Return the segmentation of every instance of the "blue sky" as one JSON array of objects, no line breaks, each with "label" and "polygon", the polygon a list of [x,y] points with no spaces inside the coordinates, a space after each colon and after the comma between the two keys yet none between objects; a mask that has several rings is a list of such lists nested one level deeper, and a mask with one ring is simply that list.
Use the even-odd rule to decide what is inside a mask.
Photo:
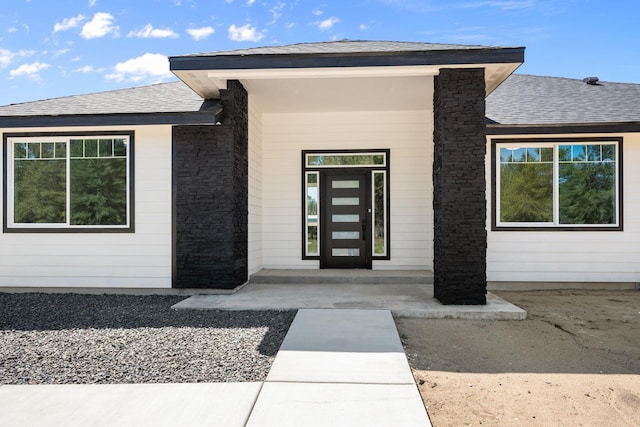
[{"label": "blue sky", "polygon": [[640,83],[640,32],[637,21],[640,14],[640,2],[636,0],[611,0],[607,2],[584,0],[317,0],[2,0],[0,11],[0,105],[136,86],[174,80],[168,69],[167,56],[270,45],[348,39],[413,41],[526,47],[525,62],[518,73],[578,78],[596,76],[605,81]]}]

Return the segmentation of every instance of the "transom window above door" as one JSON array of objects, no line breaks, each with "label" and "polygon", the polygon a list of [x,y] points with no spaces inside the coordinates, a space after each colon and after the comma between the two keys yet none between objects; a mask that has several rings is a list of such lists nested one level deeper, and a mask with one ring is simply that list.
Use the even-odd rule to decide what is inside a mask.
[{"label": "transom window above door", "polygon": [[[302,259],[320,259],[324,252],[335,256],[345,256],[361,253],[355,246],[362,244],[363,239],[368,246],[367,251],[372,259],[389,259],[389,149],[376,150],[302,151],[303,192],[302,196],[303,216],[302,224],[303,248]],[[356,197],[350,194],[346,196],[326,188],[325,182],[330,175],[335,175],[331,170],[345,173],[350,169],[368,177],[366,186],[368,194],[364,198]],[[358,230],[353,229],[342,231],[330,229],[322,230],[323,224],[346,222],[347,220],[360,223]],[[331,180],[332,189],[342,188],[346,189],[355,188],[358,180]],[[345,214],[335,213],[359,205],[363,206],[364,218],[352,218],[353,213]],[[329,214],[329,218],[322,218],[322,212]],[[329,210],[329,205],[336,208]]]}]

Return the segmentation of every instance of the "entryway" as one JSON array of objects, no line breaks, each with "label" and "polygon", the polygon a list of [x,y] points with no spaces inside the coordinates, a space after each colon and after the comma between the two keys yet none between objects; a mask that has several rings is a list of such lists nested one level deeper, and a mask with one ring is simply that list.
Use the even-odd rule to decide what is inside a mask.
[{"label": "entryway", "polygon": [[372,150],[303,151],[303,229],[302,260],[318,260],[320,269],[372,269],[373,261],[390,260],[389,221],[389,159],[390,153],[388,149]]}]

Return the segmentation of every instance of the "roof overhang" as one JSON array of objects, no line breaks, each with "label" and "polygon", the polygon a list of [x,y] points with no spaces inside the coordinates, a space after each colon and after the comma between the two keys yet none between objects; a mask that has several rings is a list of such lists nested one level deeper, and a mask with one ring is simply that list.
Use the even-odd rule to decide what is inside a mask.
[{"label": "roof overhang", "polygon": [[138,113],[104,114],[41,115],[15,116],[0,116],[0,128],[64,127],[79,126],[85,127],[96,126],[124,126],[147,125],[192,125],[219,124],[222,120],[223,107],[218,104],[215,108],[197,112]]},{"label": "roof overhang", "polygon": [[[403,52],[330,54],[306,54],[244,55],[207,54],[170,57],[170,70],[204,99],[219,99],[221,90],[226,89],[227,80],[240,80],[250,93],[268,93],[291,97],[290,110],[295,110],[295,98],[304,99],[316,96],[321,102],[323,94],[332,93],[335,103],[335,94],[340,94],[342,99],[364,96],[370,104],[373,99],[373,92],[380,91],[377,98],[379,103],[385,103],[385,90],[400,96],[411,96],[411,89],[408,82],[427,77],[437,76],[442,68],[485,68],[486,94],[490,93],[524,62],[524,48],[484,48],[473,49]],[[331,97],[327,96],[325,108],[329,107]],[[315,109],[324,108],[317,103]],[[270,103],[272,97],[264,101]]]},{"label": "roof overhang", "polygon": [[629,133],[640,132],[640,122],[605,122],[583,123],[559,123],[539,124],[535,125],[529,124],[520,125],[489,123],[487,125],[487,136],[511,135],[558,134],[578,134],[601,133]]}]

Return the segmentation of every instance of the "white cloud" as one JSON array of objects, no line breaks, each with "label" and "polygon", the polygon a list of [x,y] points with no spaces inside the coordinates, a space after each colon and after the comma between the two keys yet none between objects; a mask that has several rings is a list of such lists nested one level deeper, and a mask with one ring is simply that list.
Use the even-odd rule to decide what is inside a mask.
[{"label": "white cloud", "polygon": [[337,17],[332,17],[319,22],[317,22],[317,26],[321,31],[325,31],[331,29],[334,25],[340,21]]},{"label": "white cloud", "polygon": [[322,15],[324,12],[320,9],[317,8],[312,11],[312,13],[313,15],[318,16]]},{"label": "white cloud", "polygon": [[61,31],[65,31],[78,26],[78,25],[87,18],[81,14],[70,18],[66,18],[60,23],[55,23],[54,28],[54,33]]},{"label": "white cloud", "polygon": [[254,0],[247,0],[247,5],[250,6],[256,1]]},{"label": "white cloud", "polygon": [[0,48],[0,68],[4,68],[10,65],[14,58],[19,57],[27,57],[31,56],[36,53],[33,50],[29,51],[25,50],[21,50],[17,52],[13,52],[9,50]]},{"label": "white cloud", "polygon": [[50,65],[45,63],[35,62],[31,64],[24,64],[15,69],[10,71],[11,78],[21,76],[25,76],[31,79],[37,80],[41,79],[40,78],[39,72],[46,69],[50,67]]},{"label": "white cloud", "polygon": [[237,27],[234,23],[228,28],[228,35],[231,40],[240,42],[243,41],[251,41],[256,42],[264,38],[265,34],[262,32],[258,31],[255,27],[251,27],[249,23],[241,27]]},{"label": "white cloud", "polygon": [[89,0],[89,7],[93,7],[97,2],[97,0]]},{"label": "white cloud", "polygon": [[369,29],[369,25],[364,24],[360,24],[359,28],[361,31],[365,31]]},{"label": "white cloud", "polygon": [[15,27],[11,27],[6,30],[9,33],[14,33],[18,31],[19,30]]},{"label": "white cloud", "polygon": [[114,17],[109,13],[99,12],[94,15],[91,21],[90,21],[84,25],[81,32],[81,36],[86,39],[98,38],[106,36],[108,34],[115,36],[119,36],[119,27],[113,25],[113,21]]},{"label": "white cloud", "polygon": [[96,68],[90,65],[88,65],[72,70],[75,72],[83,73],[100,72],[104,71],[104,69],[102,68]]},{"label": "white cloud", "polygon": [[10,64],[12,60],[15,55],[14,53],[8,50],[4,49],[0,49],[0,67],[5,68],[3,67],[7,67]]},{"label": "white cloud", "polygon": [[215,31],[213,27],[207,26],[208,27],[195,28],[187,29],[187,33],[196,41],[198,41],[206,38],[215,33]]},{"label": "white cloud", "polygon": [[273,20],[266,25],[272,25],[276,23],[280,18],[282,15],[282,11],[286,5],[285,3],[278,1],[269,11],[272,15]]},{"label": "white cloud", "polygon": [[146,26],[141,29],[136,31],[132,31],[128,33],[127,37],[148,38],[176,38],[180,36],[172,30],[168,28],[164,29],[154,28],[151,24],[147,24]]},{"label": "white cloud", "polygon": [[113,73],[106,75],[106,79],[113,80],[120,82],[125,81],[136,82],[149,81],[155,83],[167,80],[173,76],[169,69],[169,63],[166,55],[146,53],[144,55],[116,64]]}]

